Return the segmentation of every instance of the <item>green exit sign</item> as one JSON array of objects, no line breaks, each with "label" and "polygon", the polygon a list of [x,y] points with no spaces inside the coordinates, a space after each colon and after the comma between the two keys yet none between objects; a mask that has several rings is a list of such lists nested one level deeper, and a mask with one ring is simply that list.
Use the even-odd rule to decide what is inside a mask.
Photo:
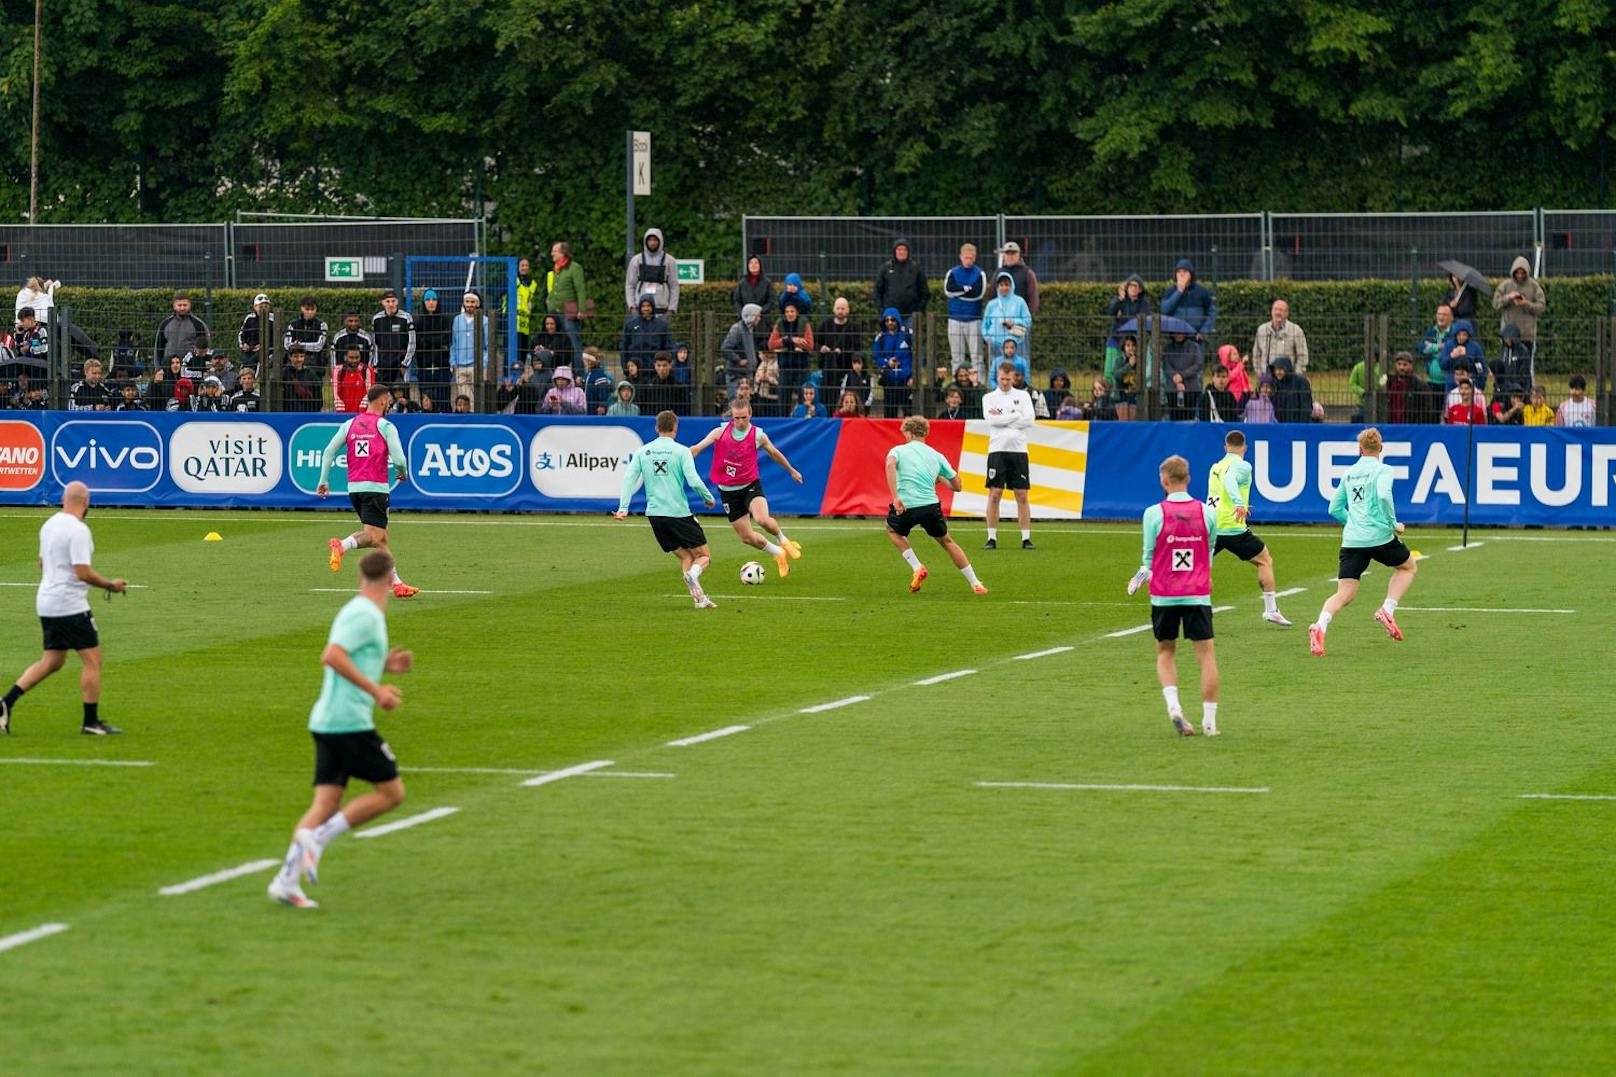
[{"label": "green exit sign", "polygon": [[698,259],[679,259],[677,263],[677,279],[682,284],[701,284],[705,283],[704,260]]},{"label": "green exit sign", "polygon": [[325,257],[325,282],[362,282],[365,276],[362,257]]}]

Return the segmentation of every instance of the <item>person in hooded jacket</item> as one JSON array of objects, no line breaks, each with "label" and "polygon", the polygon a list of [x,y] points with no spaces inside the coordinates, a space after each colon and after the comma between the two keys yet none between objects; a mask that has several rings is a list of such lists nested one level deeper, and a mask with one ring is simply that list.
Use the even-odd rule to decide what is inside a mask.
[{"label": "person in hooded jacket", "polygon": [[561,316],[546,313],[538,322],[538,326],[531,335],[531,351],[543,358],[544,365],[551,369],[563,365],[573,365],[577,357],[573,353],[571,336],[566,332]]},{"label": "person in hooded jacket", "polygon": [[732,303],[738,316],[746,304],[756,304],[766,312],[774,309],[775,299],[773,281],[764,273],[761,257],[755,254],[747,259],[744,270],[731,293]]},{"label": "person in hooded jacket", "polygon": [[1143,278],[1137,274],[1132,274],[1119,285],[1117,295],[1108,301],[1106,313],[1111,319],[1111,326],[1105,345],[1106,370],[1114,369],[1120,362],[1121,358],[1123,333],[1121,327],[1126,322],[1154,312],[1154,302],[1145,289]]},{"label": "person in hooded jacket", "polygon": [[874,298],[876,307],[896,309],[904,324],[911,324],[915,315],[925,310],[930,300],[930,288],[923,272],[912,256],[912,249],[907,239],[899,238],[893,244],[891,258],[877,275],[874,284]]},{"label": "person in hooded jacket", "polygon": [[1163,315],[1181,318],[1193,328],[1195,342],[1202,344],[1215,333],[1217,312],[1216,301],[1210,291],[1196,279],[1193,263],[1188,259],[1181,259],[1176,263],[1174,284],[1164,295],[1159,309]]},{"label": "person in hooded jacket", "polygon": [[624,323],[619,347],[620,359],[625,363],[631,358],[637,360],[642,370],[649,369],[656,351],[671,351],[673,343],[670,329],[666,320],[655,312],[654,297],[649,293],[640,296],[638,311],[630,316]]},{"label": "person in hooded jacket", "polygon": [[982,370],[982,348],[981,323],[989,288],[986,274],[976,261],[978,251],[974,244],[966,243],[960,249],[959,264],[951,268],[945,277],[943,290],[947,301],[948,337],[952,368],[968,363],[979,375]]},{"label": "person in hooded jacket", "polygon": [[1531,276],[1531,264],[1525,257],[1518,256],[1513,260],[1509,277],[1499,283],[1492,298],[1493,308],[1501,312],[1501,327],[1512,326],[1517,328],[1519,341],[1530,351],[1535,351],[1539,318],[1546,309],[1546,296],[1539,282]]},{"label": "person in hooded jacket", "polygon": [[1534,351],[1530,344],[1524,341],[1518,325],[1506,322],[1500,330],[1501,351],[1498,357],[1489,364],[1494,380],[1494,400],[1507,399],[1511,392],[1519,392],[1529,397],[1531,388],[1535,384],[1534,371]]},{"label": "person in hooded jacket", "polygon": [[679,286],[676,260],[665,252],[663,233],[658,228],[648,228],[642,238],[642,251],[629,260],[625,276],[625,307],[632,313],[646,295],[650,294],[656,314],[676,315],[679,298]]},{"label": "person in hooded jacket", "polygon": [[811,317],[814,302],[812,294],[806,286],[800,274],[794,272],[786,274],[783,287],[777,299],[777,307],[782,313],[787,302],[795,302],[805,317]]},{"label": "person in hooded jacket", "polygon": [[1002,354],[1004,341],[1008,338],[1016,339],[1019,353],[1025,362],[1028,358],[1024,344],[1030,333],[1032,321],[1031,313],[1025,300],[1017,294],[1013,275],[1006,270],[1000,270],[995,277],[994,287],[996,293],[985,308],[982,324],[983,335],[988,345],[988,354],[997,359]]},{"label": "person in hooded jacket", "polygon": [[421,309],[415,317],[416,349],[413,367],[420,393],[432,397],[434,409],[447,411],[449,407],[448,387],[451,380],[449,354],[453,328],[453,316],[443,309],[435,289],[426,289],[422,294]]},{"label": "person in hooded jacket", "polygon": [[738,384],[741,380],[750,378],[756,373],[758,362],[758,350],[754,331],[762,316],[762,308],[756,304],[746,304],[742,309],[740,317],[730,328],[720,346],[720,355],[724,363],[723,372],[728,393],[731,398],[735,396]]},{"label": "person in hooded jacket", "polygon": [[588,414],[587,402],[584,392],[574,384],[571,368],[563,366],[555,369],[552,375],[552,388],[546,392],[539,409],[541,413],[561,415],[577,415]]},{"label": "person in hooded jacket", "polygon": [[783,307],[781,320],[773,329],[767,346],[778,361],[780,384],[790,390],[799,389],[808,376],[815,348],[813,330],[804,311],[793,301],[787,301]]},{"label": "person in hooded jacket", "polygon": [[1072,393],[1070,378],[1064,368],[1055,368],[1050,372],[1048,388],[1043,392],[1049,413],[1053,414],[1059,410],[1065,398]]},{"label": "person in hooded jacket", "polygon": [[610,417],[633,417],[640,415],[640,410],[636,403],[636,390],[634,384],[625,380],[617,383],[614,400],[604,412]]},{"label": "person in hooded jacket", "polygon": [[1488,369],[1482,344],[1475,337],[1474,325],[1469,319],[1457,318],[1453,324],[1453,340],[1451,346],[1437,358],[1444,377],[1444,387],[1450,395],[1457,386],[1456,370],[1461,367],[1469,371],[1471,381],[1478,392],[1484,391],[1488,375]]},{"label": "person in hooded jacket", "polygon": [[673,375],[680,385],[688,386],[692,383],[693,373],[691,359],[691,350],[689,342],[676,341],[673,350]]},{"label": "person in hooded jacket", "polygon": [[872,364],[876,372],[877,379],[883,388],[883,414],[887,417],[896,417],[908,410],[913,379],[913,339],[900,311],[895,307],[889,306],[883,311],[880,331],[875,337],[871,347]]},{"label": "person in hooded jacket", "polygon": [[1455,320],[1474,320],[1477,301],[1477,290],[1455,275],[1449,273],[1450,288],[1441,302],[1451,308]]},{"label": "person in hooded jacket", "polygon": [[1272,374],[1274,385],[1272,401],[1276,421],[1284,423],[1304,423],[1313,421],[1313,399],[1310,383],[1305,375],[1295,373],[1293,361],[1287,356],[1282,356],[1274,361]]},{"label": "person in hooded jacket", "polygon": [[[585,347],[582,360],[583,369],[578,379],[578,387],[584,391],[589,414],[603,414],[611,402],[614,385],[613,377],[604,369],[603,354],[599,348],[591,345]],[[570,365],[559,362],[556,366]]]}]

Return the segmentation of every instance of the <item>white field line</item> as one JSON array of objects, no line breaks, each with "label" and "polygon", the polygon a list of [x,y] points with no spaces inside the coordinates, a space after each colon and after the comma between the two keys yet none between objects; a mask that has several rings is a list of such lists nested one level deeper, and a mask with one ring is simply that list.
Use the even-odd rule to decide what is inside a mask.
[{"label": "white field line", "polygon": [[69,925],[62,923],[48,923],[32,929],[0,938],[0,952],[7,951],[50,936],[64,932],[69,929]]},{"label": "white field line", "polygon": [[[851,600],[846,596],[798,596],[755,594],[722,594],[707,592],[708,596],[715,599],[732,600],[771,600],[778,601],[843,602]],[[668,593],[661,596],[665,598],[690,598],[689,594],[678,594]]]},{"label": "white field line", "polygon": [[1481,607],[1421,607],[1400,605],[1397,609],[1418,612],[1450,612],[1504,614],[1530,614],[1573,615],[1578,611],[1571,609],[1547,608],[1503,608]]},{"label": "white field line", "polygon": [[[492,595],[496,592],[489,590],[450,590],[428,589],[422,588],[418,593],[423,594],[456,595]],[[308,593],[357,593],[357,589],[352,587],[346,588],[310,588]]]},{"label": "white field line", "polygon": [[[1142,625],[1135,626],[1105,634],[1104,638],[1120,638],[1148,631],[1154,626],[1150,622]],[[1212,614],[1230,611],[1236,607],[1232,605],[1213,607]],[[1304,590],[1298,587],[1297,591]],[[1286,594],[1296,593],[1293,591]]]},{"label": "white field line", "polygon": [[[446,767],[411,767],[399,767],[401,772],[408,773],[493,775],[508,775],[529,776],[542,775],[550,772],[542,768]],[[584,774],[579,776],[598,778],[673,778],[675,774],[663,772],[643,772],[609,771],[603,770]]]},{"label": "white field line", "polygon": [[873,697],[867,695],[856,695],[827,703],[798,709],[797,714],[808,714],[819,713],[867,701]]},{"label": "white field line", "polygon": [[1553,794],[1535,793],[1519,795],[1519,799],[1568,801],[1616,801],[1616,795],[1568,794]]},{"label": "white field line", "polygon": [[155,766],[156,762],[148,761],[126,760],[72,759],[56,759],[12,757],[10,758],[0,758],[0,764],[55,766],[86,766],[131,767],[138,768]]},{"label": "white field line", "polygon": [[1028,782],[975,782],[976,787],[991,788],[1026,788],[1059,790],[1169,792],[1216,794],[1265,794],[1269,792],[1269,787],[1244,787],[1192,786],[1136,784],[1062,783]]},{"label": "white field line", "polygon": [[1026,661],[1068,652],[1074,650],[1074,646],[1064,645],[1039,651],[1012,656],[1010,661]]},{"label": "white field line", "polygon": [[700,734],[670,741],[665,744],[669,747],[683,747],[695,745],[749,730],[751,727],[747,725],[732,725]]},{"label": "white field line", "polygon": [[382,836],[412,827],[457,813],[460,809],[456,807],[440,807],[390,823],[374,827],[370,827],[355,833],[355,838],[368,839]]},{"label": "white field line", "polygon": [[1298,586],[1274,593],[1276,598],[1280,598],[1292,596],[1307,591],[1308,587]]},{"label": "white field line", "polygon": [[[37,581],[4,581],[0,583],[0,587],[25,588],[37,588],[39,585]],[[127,584],[128,589],[150,589],[150,585],[131,584]]]},{"label": "white field line", "polygon": [[1468,549],[1478,548],[1486,544],[1483,542],[1472,542],[1467,545],[1458,545],[1447,547],[1448,552],[1463,552]]},{"label": "white field line", "polygon": [[977,671],[973,669],[962,669],[911,682],[911,686],[929,686],[975,674]]},{"label": "white field line", "polygon": [[160,888],[158,892],[161,896],[176,896],[196,891],[243,876],[258,873],[280,865],[280,861],[273,859],[261,859],[248,862],[242,865],[197,877],[182,883]]},{"label": "white field line", "polygon": [[580,777],[595,778],[655,779],[670,779],[678,777],[674,772],[636,772],[607,770],[585,773]]},{"label": "white field line", "polygon": [[534,787],[541,786],[615,765],[613,760],[597,760],[564,769],[542,773],[522,783],[526,787]]}]

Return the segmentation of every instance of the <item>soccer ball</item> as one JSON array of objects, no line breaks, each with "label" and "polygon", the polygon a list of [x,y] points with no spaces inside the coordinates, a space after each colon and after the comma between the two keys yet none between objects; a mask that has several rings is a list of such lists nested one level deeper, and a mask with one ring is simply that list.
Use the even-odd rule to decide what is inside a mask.
[{"label": "soccer ball", "polygon": [[757,561],[749,561],[744,564],[740,571],[740,581],[746,585],[759,585],[764,582],[766,575],[764,567]]}]

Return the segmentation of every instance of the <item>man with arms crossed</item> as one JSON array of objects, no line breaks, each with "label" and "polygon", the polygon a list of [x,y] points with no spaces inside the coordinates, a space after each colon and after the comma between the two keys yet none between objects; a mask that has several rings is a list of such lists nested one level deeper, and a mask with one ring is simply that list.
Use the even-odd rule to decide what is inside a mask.
[{"label": "man with arms crossed", "polygon": [[[374,727],[373,704],[391,712],[402,703],[398,687],[378,683],[383,673],[405,673],[412,668],[412,653],[390,648],[385,613],[391,587],[392,558],[379,549],[366,555],[360,564],[360,593],[344,605],[334,620],[321,661],[324,668],[322,689],[307,723],[315,743],[314,800],[298,823],[281,869],[268,885],[269,897],[297,908],[318,907],[301,889],[301,878],[318,884],[318,866],[326,844],[344,832],[398,807],[406,795],[393,752]],[[340,806],[350,776],[371,783],[373,791]]]},{"label": "man with arms crossed", "polygon": [[1014,492],[1023,549],[1034,549],[1030,534],[1030,507],[1029,503],[1030,469],[1026,431],[1035,425],[1036,418],[1034,405],[1028,391],[1013,387],[1015,368],[1011,362],[1000,362],[997,373],[997,389],[987,392],[982,399],[983,418],[991,427],[987,465],[987,500],[986,517],[988,537],[984,549],[997,549],[996,535],[1001,497],[1006,487]]},{"label": "man with arms crossed", "polygon": [[1244,434],[1237,430],[1228,433],[1225,440],[1226,455],[1209,470],[1206,504],[1216,512],[1216,520],[1214,556],[1227,549],[1240,559],[1256,566],[1264,607],[1262,619],[1273,624],[1288,627],[1293,624],[1278,611],[1272,555],[1263,541],[1249,530],[1250,494],[1253,472],[1245,457],[1247,446]]},{"label": "man with arms crossed", "polygon": [[935,539],[952,560],[977,595],[989,593],[977,576],[963,551],[948,533],[947,523],[936,494],[936,483],[945,479],[956,493],[961,489],[961,480],[943,455],[925,443],[930,423],[922,417],[912,416],[903,421],[901,428],[906,440],[888,452],[885,468],[890,504],[886,520],[887,536],[912,569],[911,593],[918,592],[929,573],[908,542],[908,536],[917,525]]},{"label": "man with arms crossed", "polygon": [[[329,493],[329,475],[339,450],[345,446],[350,501],[359,517],[362,529],[343,539],[328,539],[330,571],[339,571],[344,553],[357,548],[374,548],[392,557],[388,543],[389,463],[396,471],[399,482],[408,478],[406,457],[394,423],[382,417],[392,402],[389,387],[378,384],[367,391],[365,411],[341,425],[324,450],[321,473],[316,493],[323,500]],[[400,579],[395,566],[390,569],[393,595],[404,600],[414,596],[419,590]]]},{"label": "man with arms crossed", "polygon": [[710,553],[703,529],[690,511],[687,490],[698,491],[706,507],[714,506],[714,497],[699,477],[691,451],[676,441],[678,418],[672,410],[664,410],[656,415],[657,438],[630,456],[621,486],[619,508],[611,515],[620,520],[627,517],[629,503],[639,483],[644,482],[647,498],[646,516],[663,551],[676,554],[681,564],[681,575],[697,609],[718,608],[699,585],[699,578],[710,562]]}]

